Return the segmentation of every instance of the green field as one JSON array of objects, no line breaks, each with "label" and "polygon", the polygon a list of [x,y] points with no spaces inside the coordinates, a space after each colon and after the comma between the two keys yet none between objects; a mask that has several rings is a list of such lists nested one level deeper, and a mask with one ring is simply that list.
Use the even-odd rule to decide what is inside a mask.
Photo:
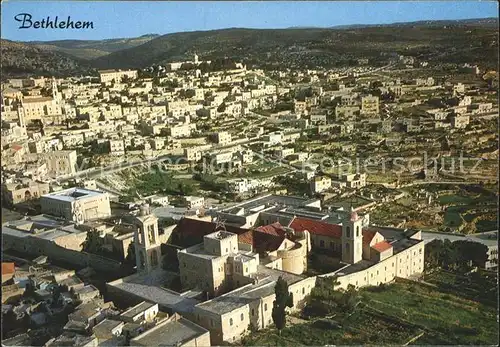
[{"label": "green field", "polygon": [[321,319],[301,324],[294,325],[283,329],[281,336],[274,330],[267,329],[253,334],[242,341],[243,345],[264,346],[293,346],[302,345],[307,346],[340,345],[379,344],[403,344],[412,337],[416,336],[421,332],[419,328],[411,325],[403,324],[389,317],[385,317],[375,312],[363,309],[359,309],[356,313],[340,322],[329,319]]},{"label": "green field", "polygon": [[242,341],[244,345],[274,346],[317,345],[404,344],[415,338],[410,344],[417,345],[495,345],[498,340],[496,285],[496,276],[475,274],[468,276],[447,272],[438,272],[425,276],[426,284],[402,280],[386,286],[365,288],[360,291],[361,303],[351,316],[344,315],[340,312],[331,318],[322,318],[288,326],[282,330],[281,336],[272,328],[253,333]]},{"label": "green field", "polygon": [[380,310],[389,315],[402,318],[425,328],[425,333],[423,337],[415,342],[415,344],[471,344],[478,345],[493,344],[497,341],[498,333],[498,328],[496,320],[496,307],[485,305],[469,299],[458,293],[467,287],[455,287],[456,291],[453,295],[453,290],[449,290],[411,283],[398,283],[381,292],[370,292],[364,297],[369,306]]}]

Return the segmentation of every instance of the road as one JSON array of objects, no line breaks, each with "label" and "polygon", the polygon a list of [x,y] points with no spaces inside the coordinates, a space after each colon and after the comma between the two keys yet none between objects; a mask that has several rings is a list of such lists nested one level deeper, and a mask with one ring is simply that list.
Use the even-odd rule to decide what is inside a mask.
[{"label": "road", "polygon": [[96,181],[96,184],[97,188],[112,195],[118,196],[118,197],[122,195],[122,193],[102,183],[103,182]]},{"label": "road", "polygon": [[[172,155],[163,155],[158,157],[146,159],[138,161],[116,164],[103,167],[89,169],[77,172],[71,175],[64,176],[64,177],[52,180],[55,182],[63,183],[76,178],[95,178],[113,173],[118,172],[122,170],[140,166],[148,164],[155,164],[169,159]],[[222,146],[212,146],[211,150],[222,150],[226,148],[234,147],[236,145],[243,145],[255,142],[259,140],[259,138],[255,138],[240,142],[230,144]]]},{"label": "road", "polygon": [[[479,181],[418,181],[420,182],[415,182],[404,184],[399,185],[396,189],[402,188],[421,185],[434,184],[441,184],[458,185],[479,184]],[[383,186],[389,188],[393,188],[393,184],[386,183],[382,183]]]}]

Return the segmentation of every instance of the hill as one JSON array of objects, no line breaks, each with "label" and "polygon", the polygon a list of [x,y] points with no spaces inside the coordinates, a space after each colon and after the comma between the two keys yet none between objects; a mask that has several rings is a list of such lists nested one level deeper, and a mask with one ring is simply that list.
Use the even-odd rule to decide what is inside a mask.
[{"label": "hill", "polygon": [[143,44],[159,36],[156,34],[149,34],[134,38],[124,38],[100,40],[68,40],[46,41],[36,41],[26,42],[26,44],[47,50],[61,52],[77,58],[89,60],[103,56],[113,52],[138,46]]},{"label": "hill", "polygon": [[38,76],[42,75],[59,76],[90,74],[93,70],[89,64],[85,62],[58,52],[54,52],[21,43],[5,40],[0,40],[0,52],[2,59],[2,79],[18,77],[23,78],[29,76]]},{"label": "hill", "polygon": [[427,57],[446,62],[464,62],[497,65],[498,36],[496,27],[489,21],[470,20],[468,21],[445,21],[444,26],[436,22],[429,23],[425,22],[408,25],[394,25],[345,29],[304,28],[286,29],[246,29],[236,28],[208,31],[198,31],[169,34],[158,37],[140,46],[119,51],[94,59],[91,64],[98,68],[138,68],[185,59],[196,52],[204,59],[215,59],[228,57],[251,64],[262,65],[262,61],[271,66],[302,67],[329,67],[347,64],[360,57],[379,59],[381,55],[395,53]]}]

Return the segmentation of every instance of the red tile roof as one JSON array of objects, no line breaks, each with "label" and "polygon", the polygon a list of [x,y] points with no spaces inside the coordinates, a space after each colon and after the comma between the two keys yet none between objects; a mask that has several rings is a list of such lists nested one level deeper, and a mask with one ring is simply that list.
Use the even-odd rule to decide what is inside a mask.
[{"label": "red tile roof", "polygon": [[[189,218],[182,218],[179,222],[174,230],[175,234],[179,237],[182,245],[188,247],[203,242],[203,238],[204,236],[216,231],[217,224],[211,222]],[[244,229],[232,226],[226,225],[225,227],[226,231],[239,235],[244,233],[248,231],[248,229]]]},{"label": "red tile roof", "polygon": [[253,235],[253,245],[254,251],[258,253],[269,252],[277,250],[283,242],[285,238],[284,236],[274,235],[254,230]]},{"label": "red tile roof", "polygon": [[252,245],[253,246],[254,239],[253,236],[253,230],[249,230],[246,232],[238,235],[238,242]]},{"label": "red tile roof", "polygon": [[[268,252],[277,250],[283,242],[285,238],[285,232],[282,227],[278,222],[273,224],[264,226],[257,227],[256,229],[249,230],[244,233],[238,235],[238,241],[242,243],[251,244],[255,252],[260,253]],[[280,232],[283,235],[279,235]]]},{"label": "red tile roof", "polygon": [[296,231],[300,232],[306,230],[310,232],[311,234],[331,237],[336,238],[341,238],[342,234],[342,227],[339,225],[332,224],[319,221],[313,220],[298,217],[293,219],[292,224],[291,222],[290,227]]},{"label": "red tile roof", "polygon": [[2,262],[2,275],[7,275],[14,274],[15,272],[15,263],[9,262]]},{"label": "red tile roof", "polygon": [[18,151],[24,148],[23,147],[23,146],[15,144],[11,146],[12,149],[16,151]]},{"label": "red tile roof", "polygon": [[286,233],[282,226],[279,222],[275,222],[275,223],[269,225],[257,227],[256,230],[260,232],[272,235],[278,236],[282,236]]},{"label": "red tile roof", "polygon": [[374,249],[379,252],[383,252],[393,247],[392,246],[392,245],[387,242],[385,240],[378,243],[371,247]]}]

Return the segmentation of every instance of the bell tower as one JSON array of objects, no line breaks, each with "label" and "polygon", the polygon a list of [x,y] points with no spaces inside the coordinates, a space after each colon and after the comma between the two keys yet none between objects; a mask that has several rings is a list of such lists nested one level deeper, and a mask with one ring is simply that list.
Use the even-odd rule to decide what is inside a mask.
[{"label": "bell tower", "polygon": [[154,269],[161,267],[161,243],[159,239],[158,226],[158,219],[150,213],[149,205],[145,204],[140,207],[140,211],[134,222],[137,227],[134,234],[134,242],[136,257],[137,272],[141,272],[144,271],[149,272]]},{"label": "bell tower", "polygon": [[342,234],[341,238],[342,246],[342,261],[350,264],[354,264],[362,260],[362,220],[355,211],[351,207],[351,212],[347,216],[345,220],[342,224]]},{"label": "bell tower", "polygon": [[57,82],[54,76],[52,79],[51,86],[52,92],[52,96],[55,102],[59,104],[61,100],[59,91],[58,90]]}]

